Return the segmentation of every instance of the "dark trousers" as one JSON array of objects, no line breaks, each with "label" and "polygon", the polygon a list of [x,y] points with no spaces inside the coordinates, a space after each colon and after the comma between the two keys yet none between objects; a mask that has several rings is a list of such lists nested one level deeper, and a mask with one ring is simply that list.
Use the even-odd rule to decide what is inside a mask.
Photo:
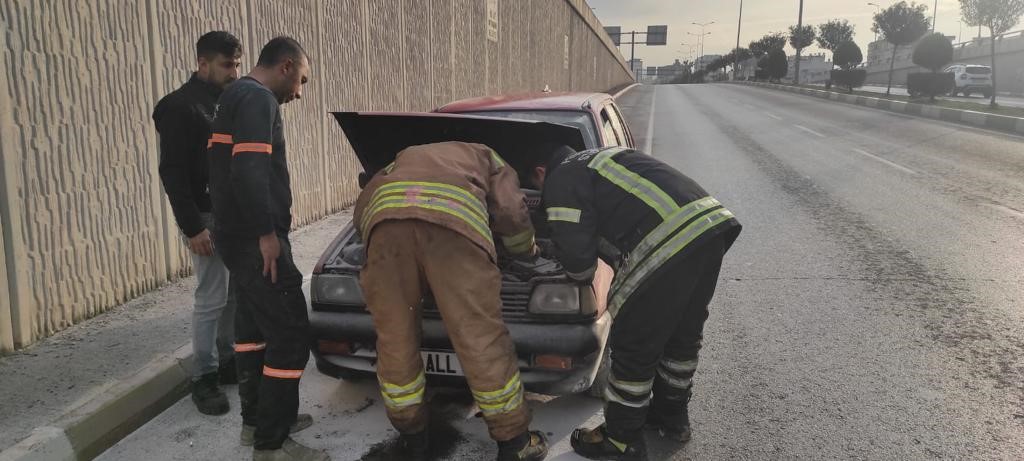
[{"label": "dark trousers", "polygon": [[263,262],[257,239],[243,240],[222,238],[216,242],[230,273],[237,300],[235,327],[236,342],[235,346],[243,424],[256,427],[254,448],[261,450],[277,449],[281,447],[297,414],[299,401],[299,380],[309,358],[308,316],[305,298],[301,288],[303,275],[294,264],[289,240],[280,237],[281,253],[277,261],[277,283],[272,283],[269,276],[263,277]]},{"label": "dark trousers", "polygon": [[663,418],[686,418],[687,404],[701,346],[703,327],[708,315],[708,306],[714,294],[725,248],[722,238],[716,238],[695,249],[691,253],[671,259],[629,298],[615,318],[610,336],[611,370],[606,396],[605,414],[608,436],[627,444],[639,437],[649,410],[656,412]]}]

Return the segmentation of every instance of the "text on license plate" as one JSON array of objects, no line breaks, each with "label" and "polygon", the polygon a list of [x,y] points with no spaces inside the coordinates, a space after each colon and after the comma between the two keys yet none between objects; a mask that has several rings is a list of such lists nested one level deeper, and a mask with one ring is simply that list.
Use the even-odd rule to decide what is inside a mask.
[{"label": "text on license plate", "polygon": [[458,376],[465,376],[455,353],[449,352],[423,350],[421,354],[424,364],[426,374]]}]

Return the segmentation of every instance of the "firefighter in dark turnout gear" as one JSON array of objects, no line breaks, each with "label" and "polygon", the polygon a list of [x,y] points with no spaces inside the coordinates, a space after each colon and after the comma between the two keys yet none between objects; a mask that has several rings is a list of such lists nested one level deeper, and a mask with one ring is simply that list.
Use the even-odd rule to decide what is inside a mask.
[{"label": "firefighter in dark turnout gear", "polygon": [[593,278],[599,256],[618,269],[609,293],[608,309],[614,320],[610,337],[611,370],[605,394],[605,424],[592,429],[577,429],[570,440],[577,453],[591,459],[646,460],[646,447],[641,433],[645,423],[682,442],[689,440],[688,403],[709,302],[713,296],[723,256],[739,234],[741,227],[731,212],[688,177],[643,152],[619,147],[574,152],[565,146],[532,173],[534,182],[543,189],[543,199],[557,256],[571,277],[583,283]]},{"label": "firefighter in dark turnout gear", "polygon": [[288,238],[291,221],[290,211],[292,200],[280,104],[300,98],[302,85],[308,80],[309,60],[299,44],[289,37],[277,37],[262,49],[257,65],[250,74],[231,85],[221,96],[210,140],[210,190],[218,231],[215,238],[236,287],[237,305],[235,346],[243,424],[240,440],[243,445],[253,444],[253,460],[322,461],[330,458],[324,453],[304,446],[287,437],[290,433],[310,425],[309,415],[298,415],[299,381],[308,360],[308,320],[304,295],[301,288],[303,276],[294,263]]}]

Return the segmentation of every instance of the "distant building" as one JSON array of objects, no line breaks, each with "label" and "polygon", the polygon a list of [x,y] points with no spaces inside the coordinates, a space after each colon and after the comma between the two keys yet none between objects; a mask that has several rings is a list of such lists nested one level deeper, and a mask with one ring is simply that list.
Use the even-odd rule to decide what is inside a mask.
[{"label": "distant building", "polygon": [[[824,53],[804,55],[800,57],[800,78],[799,80],[801,84],[811,84],[824,83],[830,79],[830,73],[833,67],[832,62],[827,60]],[[795,55],[788,57],[788,72],[785,79],[789,81],[794,81],[796,74],[795,66],[796,62]]]},{"label": "distant building", "polygon": [[714,54],[708,54],[710,55],[705,55],[698,58],[696,62],[696,66],[698,69],[702,69],[706,68],[708,64],[709,64],[717,59],[722,58],[722,55]]},{"label": "distant building", "polygon": [[676,59],[673,64],[662,66],[649,66],[646,78],[648,82],[653,82],[666,83],[685,73],[690,69],[677,59]]}]

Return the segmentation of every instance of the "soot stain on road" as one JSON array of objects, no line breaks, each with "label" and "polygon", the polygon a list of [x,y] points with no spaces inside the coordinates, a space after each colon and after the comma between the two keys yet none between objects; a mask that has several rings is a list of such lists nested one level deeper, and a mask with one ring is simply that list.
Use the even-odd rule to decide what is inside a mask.
[{"label": "soot stain on road", "polygon": [[[923,318],[933,340],[949,347],[964,351],[972,357],[965,362],[993,381],[997,388],[1014,389],[1020,402],[1024,403],[1024,337],[1013,328],[1013,322],[1003,322],[987,317],[973,306],[982,306],[962,280],[951,276],[941,269],[928,267],[910,252],[870,225],[867,220],[835,199],[811,180],[793,169],[712,107],[693,97],[687,97],[712,122],[727,131],[730,139],[766,174],[809,213],[822,231],[855,253],[867,280],[875,284],[872,290],[881,299],[896,301],[911,308]],[[898,317],[902,312],[890,312]]]},{"label": "soot stain on road", "polygon": [[[429,413],[431,417],[428,428],[430,447],[430,460],[441,460],[448,459],[460,444],[466,442],[466,438],[451,424],[453,420],[465,414],[466,405],[471,405],[472,401],[467,392],[443,392],[432,396],[428,399]],[[399,439],[397,435],[389,439],[373,445],[359,461],[401,461],[407,458],[400,453]]]}]

